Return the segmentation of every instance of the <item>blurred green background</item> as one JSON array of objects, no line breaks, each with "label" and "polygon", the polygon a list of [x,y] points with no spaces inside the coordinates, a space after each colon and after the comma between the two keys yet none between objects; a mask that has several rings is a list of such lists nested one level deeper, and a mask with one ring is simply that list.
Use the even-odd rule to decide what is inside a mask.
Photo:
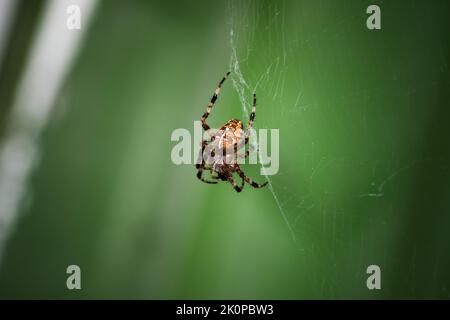
[{"label": "blurred green background", "polygon": [[[0,298],[76,298],[213,299],[450,298],[450,189],[449,174],[450,100],[449,55],[450,5],[448,1],[136,1],[107,0],[99,2],[89,24],[82,24],[83,39],[72,66],[61,83],[46,124],[32,133],[37,155],[23,184],[24,191],[10,224],[1,225]],[[255,128],[280,129],[280,171],[271,179],[274,190],[246,188],[238,195],[229,184],[207,185],[197,181],[193,165],[174,165],[171,161],[171,132],[178,127],[193,130],[193,121],[199,120],[219,80],[230,67],[233,71],[208,121],[215,128],[234,116],[248,121],[237,88],[250,100],[252,89],[259,95]],[[17,1],[0,70],[0,137],[4,144],[8,139],[18,84],[27,67],[26,59],[50,3],[46,1]],[[66,289],[66,267],[72,264],[80,265],[82,291]],[[382,289],[370,291],[366,286],[366,268],[372,264],[380,265]],[[371,4],[380,5],[382,30],[366,29],[366,8]],[[265,181],[257,166],[245,165],[245,171],[258,182]],[[58,56],[60,48],[56,42],[53,53]],[[282,218],[285,213],[292,233]]]}]

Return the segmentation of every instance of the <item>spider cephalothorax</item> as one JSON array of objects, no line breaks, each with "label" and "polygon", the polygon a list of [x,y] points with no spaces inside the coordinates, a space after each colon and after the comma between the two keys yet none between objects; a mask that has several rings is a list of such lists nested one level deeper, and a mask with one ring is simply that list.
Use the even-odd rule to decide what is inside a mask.
[{"label": "spider cephalothorax", "polygon": [[[209,125],[206,123],[206,119],[209,115],[220,92],[222,85],[230,73],[229,71],[220,82],[213,95],[205,113],[203,115],[201,119],[203,129],[207,132],[210,137],[210,141],[202,140],[200,145],[202,146],[196,166],[198,170],[197,175],[198,179],[206,183],[215,184],[218,182],[203,178],[203,171],[206,170],[210,171],[212,180],[229,181],[238,193],[243,189],[245,182],[256,188],[264,187],[267,183],[259,184],[247,177],[240,167],[237,161],[238,151],[243,147],[248,144],[252,125],[255,117],[256,107],[256,95],[253,93],[253,106],[247,126],[247,129],[244,133],[242,122],[236,119],[231,119],[215,132],[213,132]],[[233,177],[233,173],[237,173],[243,181],[239,187]],[[244,159],[249,156],[249,151],[245,151]]]}]

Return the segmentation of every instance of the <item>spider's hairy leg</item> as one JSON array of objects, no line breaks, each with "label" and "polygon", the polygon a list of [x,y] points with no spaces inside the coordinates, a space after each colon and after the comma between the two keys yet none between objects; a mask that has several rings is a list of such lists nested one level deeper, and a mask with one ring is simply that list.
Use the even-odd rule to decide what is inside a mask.
[{"label": "spider's hairy leg", "polygon": [[213,95],[207,107],[207,108],[206,112],[202,115],[201,120],[203,129],[208,132],[208,135],[212,137],[213,134],[212,134],[210,126],[206,123],[206,120],[210,113],[212,108],[216,101],[220,93],[220,92],[222,85],[230,74],[230,72],[227,72],[226,74],[220,82],[215,90]]},{"label": "spider's hairy leg", "polygon": [[[197,170],[198,170],[197,174],[197,178],[203,182],[211,184],[217,184],[217,182],[204,179],[203,176],[203,171],[205,168],[205,163],[203,157],[204,152],[205,148],[207,145],[208,144],[206,140],[202,140],[202,147],[199,153],[198,159],[196,165],[195,165]],[[206,169],[211,171],[210,167],[209,169]]]},{"label": "spider's hairy leg", "polygon": [[261,188],[267,185],[268,183],[267,181],[262,184],[259,184],[253,181],[253,180],[246,176],[244,172],[239,168],[236,171],[242,179],[253,187],[256,188]]},{"label": "spider's hairy leg", "polygon": [[219,180],[220,178],[220,176],[214,171],[212,171],[211,176],[212,179]]},{"label": "spider's hairy leg", "polygon": [[217,181],[213,181],[207,180],[204,178],[203,177],[203,170],[205,169],[203,165],[201,165],[197,164],[196,166],[198,170],[197,174],[197,178],[203,182],[209,184],[217,184]]},{"label": "spider's hairy leg", "polygon": [[242,180],[241,186],[238,186],[237,184],[231,175],[231,174],[227,176],[227,180],[231,183],[236,192],[241,192],[244,187],[244,180]]},{"label": "spider's hairy leg", "polygon": [[249,157],[250,152],[251,152],[255,151],[255,147],[254,149],[253,145],[249,145],[249,150],[246,150],[245,154],[241,154],[239,153],[236,155],[240,158],[244,158],[245,159]]},{"label": "spider's hairy leg", "polygon": [[245,159],[249,157],[250,151],[254,151],[252,150],[246,150],[245,153],[242,153],[241,151],[244,146],[244,145],[242,142],[242,139],[240,139],[241,141],[239,142],[234,143],[233,147],[234,151],[233,155],[234,157],[234,162],[237,163],[237,159],[239,158],[241,159]]},{"label": "spider's hairy leg", "polygon": [[245,153],[246,154],[238,154],[237,157],[246,159],[246,157],[247,159],[250,153],[248,149]]},{"label": "spider's hairy leg", "polygon": [[245,134],[245,145],[248,144],[251,131],[253,123],[255,118],[256,112],[256,95],[257,94],[253,93],[253,103],[252,110],[250,114],[249,119],[247,126],[247,128]]},{"label": "spider's hairy leg", "polygon": [[207,141],[202,139],[201,142],[201,146],[202,146],[197,159],[196,166],[197,170],[200,164],[204,164],[204,162],[203,155],[206,147],[208,143]]},{"label": "spider's hairy leg", "polygon": [[248,120],[247,126],[243,139],[241,139],[238,143],[238,149],[242,148],[243,146],[248,144],[249,142],[250,137],[253,123],[255,118],[256,112],[256,95],[254,92],[253,97],[253,103],[252,110],[249,117],[249,122]]}]

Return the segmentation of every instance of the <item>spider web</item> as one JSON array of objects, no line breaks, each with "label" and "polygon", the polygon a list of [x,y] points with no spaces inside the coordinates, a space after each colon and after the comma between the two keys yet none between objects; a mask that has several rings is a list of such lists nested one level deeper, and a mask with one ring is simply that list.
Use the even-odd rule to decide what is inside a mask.
[{"label": "spider web", "polygon": [[[232,73],[231,79],[234,87],[239,97],[242,107],[244,118],[248,118],[251,106],[247,97],[256,92],[259,86],[266,89],[269,84],[272,65],[269,65],[266,70],[255,83],[249,84],[243,74],[240,64],[248,61],[251,50],[251,42],[247,42],[246,52],[246,56],[240,60],[238,53],[238,44],[241,36],[247,41],[254,36],[256,26],[249,27],[250,11],[254,3],[250,1],[246,2],[237,2],[229,1],[229,8],[230,23],[229,40],[231,53],[230,57],[229,68]],[[293,241],[297,242],[297,237],[280,201],[271,179],[267,173],[265,167],[261,165],[261,171],[268,183],[268,187],[280,212],[281,216],[287,227]],[[259,158],[261,158],[261,151],[256,141],[252,141],[252,145],[253,149],[258,151]],[[279,57],[276,61],[279,62]],[[282,54],[285,56],[285,52]]]},{"label": "spider web", "polygon": [[[247,83],[240,68],[236,44],[237,40],[237,37],[235,29],[234,20],[232,20],[230,24],[231,26],[229,35],[231,52],[230,63],[230,69],[233,74],[231,77],[233,85],[239,96],[243,110],[244,118],[248,118],[251,107],[248,101],[247,97],[256,92],[259,84],[259,80],[254,87],[250,87]],[[289,231],[294,242],[296,242],[296,235],[282,207],[272,183],[272,180],[266,172],[266,168],[261,165],[261,171],[268,183],[268,187],[279,209],[281,215]],[[261,158],[261,151],[257,142],[253,142],[253,149],[258,151],[259,158]],[[233,13],[231,15],[233,18]]]},{"label": "spider web", "polygon": [[[396,152],[401,140],[392,135],[394,116],[385,116],[379,106],[386,99],[396,99],[411,107],[416,96],[436,87],[437,83],[432,77],[413,83],[402,90],[386,89],[375,82],[359,83],[357,71],[345,69],[352,57],[364,67],[365,63],[339,43],[349,41],[347,35],[354,33],[355,24],[364,33],[365,23],[364,11],[348,11],[341,15],[329,9],[329,23],[320,16],[319,5],[300,2],[238,1],[230,0],[228,4],[230,60],[231,80],[240,100],[244,117],[248,117],[251,107],[249,97],[256,91],[258,100],[256,128],[280,128],[280,169],[277,175],[269,176],[263,171],[272,196],[294,242],[304,251],[317,252],[317,245],[328,250],[332,262],[336,257],[336,252],[341,250],[362,262],[376,235],[365,235],[361,226],[373,223],[373,218],[379,223],[389,223],[395,200],[392,196],[395,187],[409,180],[418,166],[433,166],[437,160],[426,157],[416,145],[408,145],[409,150],[403,154]],[[342,146],[343,141],[338,139],[345,136],[349,144],[353,143],[352,136],[347,136],[348,132],[358,136],[356,147],[339,149],[333,145]],[[334,82],[329,81],[327,68],[319,64],[326,59],[330,59],[329,52],[333,52],[330,74],[335,76]],[[361,210],[369,212],[375,207],[385,212],[374,218],[361,215]],[[369,70],[382,69],[385,62],[375,56]],[[308,241],[317,231],[327,235],[318,241]],[[389,259],[386,252],[382,259]],[[397,84],[393,78],[392,87]]]}]

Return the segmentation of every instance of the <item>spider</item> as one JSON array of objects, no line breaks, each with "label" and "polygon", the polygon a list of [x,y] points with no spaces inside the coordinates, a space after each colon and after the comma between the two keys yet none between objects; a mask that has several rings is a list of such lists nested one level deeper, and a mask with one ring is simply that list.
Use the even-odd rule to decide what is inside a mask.
[{"label": "spider", "polygon": [[[210,126],[205,122],[220,93],[221,87],[231,72],[227,72],[223,78],[219,83],[207,107],[206,111],[201,118],[202,127],[208,134],[211,140],[209,141],[202,139],[201,146],[202,146],[196,166],[197,170],[197,178],[202,181],[209,184],[217,184],[217,181],[208,180],[203,177],[203,171],[206,170],[210,171],[212,179],[217,180],[228,181],[233,187],[235,191],[241,192],[244,186],[245,182],[255,188],[261,188],[267,185],[267,182],[262,184],[258,184],[248,177],[244,173],[237,162],[237,151],[248,144],[252,125],[255,117],[256,107],[256,94],[253,94],[253,105],[245,133],[244,137],[242,136],[243,130],[242,122],[237,119],[232,119],[227,122],[214,133]],[[233,178],[233,173],[237,173],[240,177],[242,182],[239,186]],[[250,155],[248,150],[243,157],[246,158]],[[228,152],[232,148],[233,152],[230,156]],[[209,156],[205,156],[205,151],[209,151]],[[217,150],[219,154],[216,155]]]}]

